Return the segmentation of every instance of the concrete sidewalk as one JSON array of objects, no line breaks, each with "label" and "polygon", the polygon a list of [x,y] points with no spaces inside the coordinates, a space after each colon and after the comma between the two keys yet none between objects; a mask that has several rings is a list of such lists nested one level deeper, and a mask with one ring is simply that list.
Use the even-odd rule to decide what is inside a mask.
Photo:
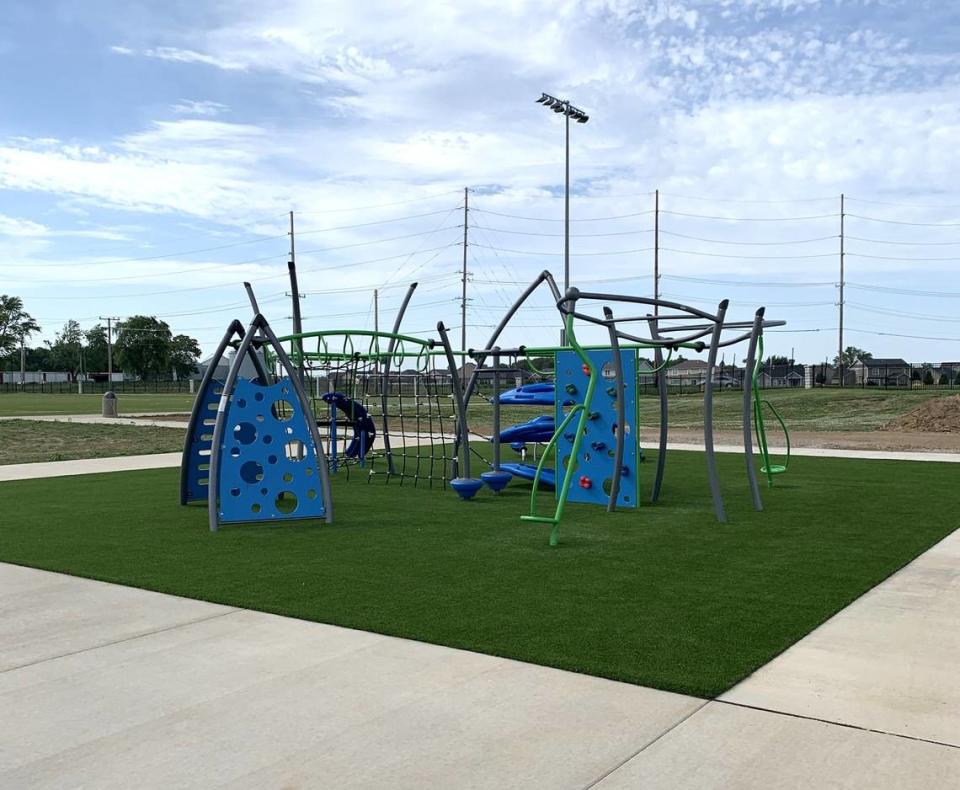
[{"label": "concrete sidewalk", "polygon": [[[504,788],[853,788],[948,788],[960,773],[960,748],[719,702],[711,702],[473,653],[184,599],[0,563],[0,706],[9,725],[0,729],[0,787],[141,787]],[[917,650],[915,670],[925,671],[925,654]]]}]

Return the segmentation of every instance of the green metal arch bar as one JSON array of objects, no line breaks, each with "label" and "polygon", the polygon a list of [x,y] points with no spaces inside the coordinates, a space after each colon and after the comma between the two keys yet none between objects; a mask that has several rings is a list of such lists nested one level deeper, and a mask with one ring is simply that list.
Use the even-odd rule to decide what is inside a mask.
[{"label": "green metal arch bar", "polygon": [[[551,546],[557,546],[561,521],[578,459],[586,422],[592,402],[599,375],[575,337],[573,315],[567,315],[565,322],[565,334],[572,348],[590,372],[586,393],[582,404],[576,404],[557,428],[538,464],[531,496],[531,509],[529,515],[521,516],[522,520],[553,524],[549,542]],[[536,516],[536,499],[540,474],[551,451],[577,413],[579,415],[574,442],[564,474],[563,485],[557,493],[557,504],[553,517]]]},{"label": "green metal arch bar", "polygon": [[[764,351],[762,334],[758,340],[758,352],[752,376],[752,388],[754,396],[754,424],[758,445],[763,463],[760,470],[767,476],[768,487],[772,487],[774,475],[786,472],[789,466],[791,449],[789,433],[785,423],[778,411],[769,400],[760,398],[759,379]],[[784,464],[771,464],[763,416],[763,405],[767,405],[779,423],[784,433],[786,442],[786,456]]]}]

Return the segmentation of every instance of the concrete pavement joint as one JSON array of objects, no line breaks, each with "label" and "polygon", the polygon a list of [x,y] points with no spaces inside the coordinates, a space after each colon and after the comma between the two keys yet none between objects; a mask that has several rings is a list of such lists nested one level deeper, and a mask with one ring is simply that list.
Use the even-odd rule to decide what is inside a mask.
[{"label": "concrete pavement joint", "polygon": [[184,627],[247,611],[241,608],[234,608],[226,612],[219,612],[215,614],[175,624],[114,640],[26,663],[0,670],[0,674],[11,672],[53,661],[140,639]]},{"label": "concrete pavement joint", "polygon": [[598,785],[651,746],[656,743],[702,710],[714,700],[705,700],[701,705],[679,720],[675,722],[661,733],[644,744],[638,749],[630,755],[607,771],[595,780],[586,785],[583,790],[590,790]]},{"label": "concrete pavement joint", "polygon": [[871,733],[889,736],[906,740],[927,743],[960,750],[960,745],[947,742],[867,727],[834,720],[789,712],[761,706],[735,702],[728,700],[716,699],[712,701],[719,704],[763,712],[826,724]]}]

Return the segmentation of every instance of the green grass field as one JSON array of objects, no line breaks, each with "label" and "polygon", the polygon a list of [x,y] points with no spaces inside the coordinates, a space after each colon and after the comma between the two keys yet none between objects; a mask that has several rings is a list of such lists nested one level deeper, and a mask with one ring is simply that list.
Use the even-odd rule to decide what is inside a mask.
[{"label": "green grass field", "polygon": [[[677,452],[669,456],[662,504],[610,515],[597,507],[570,505],[557,549],[547,547],[548,527],[522,523],[530,489],[515,483],[498,497],[483,491],[474,502],[461,502],[452,492],[365,481],[360,469],[334,480],[336,523],[330,526],[309,522],[224,527],[217,535],[207,532],[205,507],[177,507],[177,471],[163,470],[0,483],[6,514],[0,540],[0,560],[228,604],[448,645],[705,697],[721,693],[959,526],[955,508],[936,506],[950,500],[960,467],[944,464],[797,458],[773,490],[764,490],[766,512],[756,513],[749,507],[741,456],[718,457],[731,523],[713,521],[701,454]],[[645,489],[653,470],[650,461],[641,470]]]},{"label": "green grass field", "polygon": [[126,425],[92,425],[76,423],[18,420],[1,420],[0,425],[0,464],[27,463],[182,451],[185,431],[175,428],[130,426]]},{"label": "green grass field", "polygon": [[[0,416],[28,416],[101,414],[102,394],[66,394],[0,393]],[[194,397],[185,393],[153,394],[133,394],[121,393],[118,397],[118,403],[121,415],[135,413],[157,413],[190,411]]]}]

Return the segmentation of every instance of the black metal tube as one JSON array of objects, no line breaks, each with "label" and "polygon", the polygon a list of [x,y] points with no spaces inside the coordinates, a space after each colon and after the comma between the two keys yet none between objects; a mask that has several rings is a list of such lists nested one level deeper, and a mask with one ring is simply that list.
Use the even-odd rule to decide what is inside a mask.
[{"label": "black metal tube", "polygon": [[[382,435],[387,462],[388,474],[395,474],[395,469],[388,427],[388,396],[389,378],[393,355],[396,345],[396,336],[399,331],[406,309],[418,284],[415,282],[410,284],[398,311],[394,324],[388,348],[387,358],[383,367],[383,377],[381,386]],[[398,394],[403,384],[398,375]]]},{"label": "black metal tube", "polygon": [[706,380],[704,390],[704,440],[708,477],[716,517],[721,523],[726,522],[726,518],[716,465],[713,430],[713,373],[716,363],[719,337],[723,327],[723,321],[728,304],[728,300],[723,300],[719,306],[714,336],[709,350],[707,363]]},{"label": "black metal tube", "polygon": [[[438,332],[451,375],[451,388],[457,413],[457,433],[459,441],[459,447],[464,454],[463,465],[463,477],[470,478],[470,454],[468,438],[468,428],[466,418],[466,407],[457,372],[457,365],[445,326],[442,321],[437,324]],[[453,462],[452,477],[460,477],[460,467],[457,447],[455,446]]]},{"label": "black metal tube", "polygon": [[614,465],[607,508],[607,512],[615,512],[619,492],[623,461],[625,438],[625,383],[617,333],[612,319],[613,315],[612,310],[606,305],[603,309],[605,317],[611,321],[608,325],[615,376],[615,383],[617,424],[615,433],[616,445],[615,450]]}]

